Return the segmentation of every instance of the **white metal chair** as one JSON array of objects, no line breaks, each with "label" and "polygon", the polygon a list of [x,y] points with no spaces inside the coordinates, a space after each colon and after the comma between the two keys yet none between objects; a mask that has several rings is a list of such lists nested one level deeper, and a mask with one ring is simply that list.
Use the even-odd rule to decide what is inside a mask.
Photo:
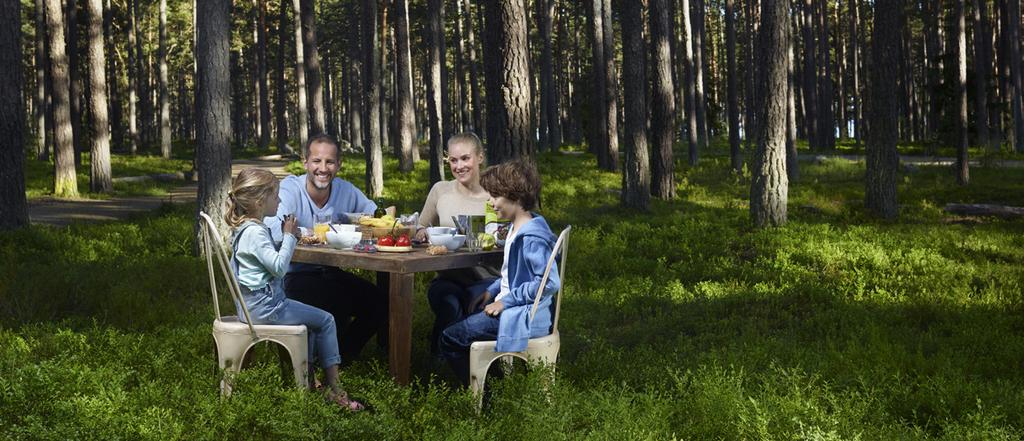
[{"label": "white metal chair", "polygon": [[502,358],[510,365],[513,356],[528,362],[538,362],[554,369],[560,347],[560,338],[557,325],[559,320],[560,308],[565,281],[565,273],[568,245],[568,237],[572,226],[567,226],[560,234],[554,246],[553,251],[547,263],[530,315],[531,323],[536,315],[543,292],[556,256],[562,255],[558,266],[560,284],[558,291],[555,295],[555,310],[552,322],[552,333],[546,336],[529,339],[525,350],[521,352],[495,352],[496,341],[476,341],[471,345],[469,359],[469,382],[470,388],[477,399],[477,409],[480,410],[482,406],[485,381],[490,366],[495,360]]},{"label": "white metal chair", "polygon": [[[224,242],[211,218],[206,213],[200,212],[203,248],[206,257],[215,316],[212,333],[216,346],[219,367],[223,373],[220,386],[222,396],[230,396],[232,389],[232,377],[241,370],[243,361],[248,351],[259,342],[266,341],[277,343],[287,351],[294,373],[294,380],[299,388],[308,388],[308,341],[306,325],[253,325],[249,319],[250,314],[242,298],[238,282],[230,268],[229,261]],[[237,316],[221,316],[214,267],[214,259],[218,261],[218,266],[227,283],[232,299],[240,305],[248,323],[241,322]]]}]

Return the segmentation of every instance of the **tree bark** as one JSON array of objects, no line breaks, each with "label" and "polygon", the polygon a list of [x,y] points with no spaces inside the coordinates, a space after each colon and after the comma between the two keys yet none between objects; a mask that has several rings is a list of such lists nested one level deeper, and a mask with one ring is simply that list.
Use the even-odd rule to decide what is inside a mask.
[{"label": "tree bark", "polygon": [[984,148],[991,149],[989,133],[988,86],[992,66],[991,47],[991,35],[989,27],[987,7],[987,0],[973,0],[974,7],[972,20],[974,25],[974,66],[975,74],[974,78],[975,94],[975,120],[977,136],[977,143]]},{"label": "tree bark", "polygon": [[968,111],[967,76],[966,19],[965,21],[966,0],[955,0],[956,39],[957,43],[956,52],[957,74],[957,98],[958,104],[957,133],[957,159],[955,164],[957,176],[957,180],[960,185],[967,185],[969,181],[968,150]]},{"label": "tree bark", "polygon": [[[797,145],[797,123],[796,100],[796,78],[795,69],[796,61],[794,51],[794,38],[790,38],[788,43],[787,54],[787,98],[786,167],[787,176],[789,182],[796,182],[799,178],[799,169]],[[793,29],[792,23],[790,23],[791,29]]]},{"label": "tree bark", "polygon": [[[645,62],[644,40],[642,31],[644,27],[643,18],[643,4],[638,1],[622,2],[622,28],[634,30],[623,34],[623,79],[626,116],[625,123],[625,147],[626,159],[623,169],[623,187],[621,203],[624,207],[641,210],[647,210],[650,198],[651,184],[647,138],[647,124]],[[663,53],[657,56],[662,64],[669,65],[663,58],[668,57],[667,36],[662,33],[660,42],[655,39],[655,45],[663,46]],[[663,95],[667,90],[671,104],[671,81],[666,84],[655,83],[656,95]],[[666,8],[663,0],[653,0],[652,3],[661,1],[661,11],[655,11],[667,22]],[[656,96],[657,100],[662,101],[665,96]],[[658,116],[662,118],[672,116],[663,114]],[[661,70],[661,64],[655,70]],[[659,77],[663,73],[655,72]],[[667,137],[671,141],[671,132]]]},{"label": "tree bark", "polygon": [[1020,19],[1021,15],[1020,0],[1007,0],[1007,16],[1010,17],[1006,26],[1008,34],[1008,59],[1010,68],[1012,92],[1010,96],[1010,104],[1013,121],[1013,134],[1014,150],[1019,153],[1024,153],[1024,100],[1022,96],[1024,85],[1024,75],[1021,71],[1021,44]]},{"label": "tree bark", "polygon": [[554,151],[560,148],[562,139],[557,98],[557,86],[555,82],[553,69],[553,47],[552,43],[553,33],[553,18],[557,0],[537,0],[542,7],[540,8],[539,27],[543,44],[542,49],[541,74],[542,79],[541,96],[542,105],[546,110],[547,139],[544,144],[547,149]]},{"label": "tree bark", "polygon": [[897,75],[900,13],[902,15],[902,0],[875,0],[875,21],[872,34],[871,63],[869,90],[870,95],[869,114],[870,118],[866,152],[866,183],[865,202],[867,210],[873,215],[886,219],[895,219],[898,215],[896,185],[898,161],[896,145],[898,135],[897,124],[898,113],[897,102]]},{"label": "tree bark", "polygon": [[855,146],[859,148],[862,140],[862,119],[860,95],[860,55],[859,32],[858,30],[860,17],[858,0],[849,0],[850,16],[850,42],[851,46],[850,51],[851,86],[852,106],[853,104],[852,114]]},{"label": "tree bark", "polygon": [[275,91],[276,141],[278,151],[283,154],[290,153],[290,149],[288,145],[288,128],[285,74],[286,65],[285,60],[285,55],[286,41],[288,40],[287,23],[287,16],[288,6],[286,1],[281,1],[279,9],[278,32],[277,61],[277,69],[275,73]]},{"label": "tree bark", "polygon": [[90,188],[91,192],[108,192],[112,190],[111,164],[110,159],[109,124],[107,112],[108,107],[106,89],[105,56],[102,25],[103,21],[103,9],[102,0],[87,0],[89,25],[88,29],[89,35],[88,46],[90,81],[90,108],[91,122],[94,132],[91,148]]},{"label": "tree bark", "polygon": [[256,55],[259,110],[259,123],[260,129],[258,145],[260,150],[265,150],[269,148],[271,123],[268,80],[268,62],[267,58],[268,44],[268,38],[266,14],[266,0],[257,0],[255,5],[257,9]]},{"label": "tree bark", "polygon": [[729,130],[729,139],[731,166],[736,173],[740,173],[742,169],[742,159],[740,151],[739,120],[739,114],[737,88],[736,47],[736,22],[734,10],[734,0],[726,0],[725,7],[727,82],[727,107]]},{"label": "tree bark", "polygon": [[408,0],[395,0],[396,9],[394,22],[396,42],[396,57],[395,66],[397,79],[396,92],[395,118],[398,126],[399,170],[404,173],[410,172],[414,169],[413,155],[416,139],[415,109],[413,103],[413,96],[410,45],[408,6]]},{"label": "tree bark", "polygon": [[[21,1],[0,1],[0,78],[4,79],[0,83],[0,230],[7,230],[27,226],[29,221],[25,191],[24,159],[25,155],[25,115],[22,109],[22,62]],[[36,27],[37,34],[43,32],[43,28]],[[38,41],[36,50],[39,57]],[[50,0],[57,2],[59,11],[59,0]],[[40,131],[46,128],[42,125]]]},{"label": "tree bark", "polygon": [[364,66],[364,81],[366,102],[365,133],[366,146],[365,150],[366,164],[365,179],[367,194],[377,199],[383,192],[383,158],[380,133],[380,84],[379,79],[381,70],[380,47],[380,42],[378,38],[378,19],[377,0],[365,0],[362,5],[362,25],[364,29],[363,44],[365,59]]},{"label": "tree bark", "polygon": [[788,179],[786,171],[785,144],[787,125],[787,60],[791,34],[789,20],[790,0],[762,0],[761,47],[758,52],[765,72],[760,89],[764,93],[761,102],[757,148],[754,157],[751,190],[750,212],[755,227],[780,226],[787,222]]},{"label": "tree bark", "polygon": [[682,13],[683,27],[682,25],[683,39],[682,43],[684,55],[683,61],[684,71],[684,101],[686,108],[688,158],[690,166],[696,166],[698,162],[698,144],[699,146],[696,95],[696,86],[692,37],[692,30],[690,14],[689,0],[681,0],[680,7]]},{"label": "tree bark", "polygon": [[820,119],[818,106],[819,102],[817,90],[817,61],[816,36],[814,30],[814,0],[803,0],[804,4],[801,12],[803,19],[804,65],[804,76],[803,91],[805,111],[805,131],[808,137],[810,148],[815,151],[820,150],[822,146],[819,127],[818,127]]},{"label": "tree bark", "polygon": [[704,0],[692,0],[691,5],[692,9],[691,16],[692,24],[693,64],[695,84],[695,104],[697,129],[698,149],[705,149],[708,145],[706,84],[704,72],[705,68],[703,55],[705,46],[704,41],[705,34],[704,15]]},{"label": "tree bark", "polygon": [[602,23],[604,28],[602,34],[604,47],[605,89],[604,95],[607,121],[605,138],[607,142],[605,146],[606,150],[605,159],[606,157],[605,169],[609,171],[619,171],[618,121],[617,86],[619,82],[616,73],[614,36],[612,20],[612,7],[611,0],[602,0],[604,4],[602,11],[603,15]]},{"label": "tree bark", "polygon": [[443,159],[444,149],[445,108],[447,107],[446,92],[447,85],[444,81],[446,68],[445,57],[443,0],[427,0],[428,25],[426,29],[428,46],[427,55],[427,100],[429,131],[429,168],[430,186],[444,179]]},{"label": "tree bark", "polygon": [[488,85],[488,114],[487,118],[488,136],[488,161],[495,164],[514,158],[531,156],[533,152],[533,134],[531,110],[530,76],[528,65],[527,40],[527,14],[522,0],[491,0],[486,4],[487,28],[494,31],[485,34],[488,40],[486,77]]},{"label": "tree bark", "polygon": [[818,52],[820,73],[817,77],[819,86],[819,103],[818,107],[820,118],[817,129],[821,148],[831,152],[835,146],[835,121],[833,108],[834,102],[834,93],[832,79],[831,45],[829,25],[828,2],[819,2],[817,7],[818,11],[817,17],[818,29],[821,34]]},{"label": "tree bark", "polygon": [[[197,130],[196,164],[199,178],[197,212],[206,212],[214,221],[224,238],[228,229],[223,220],[223,211],[231,180],[230,119],[230,95],[231,87],[229,46],[231,34],[230,10],[232,3],[228,0],[197,0],[197,59],[198,71],[196,100],[198,121]],[[199,217],[197,213],[194,234],[198,239],[200,230]],[[198,253],[198,245],[193,249]]]},{"label": "tree bark", "polygon": [[34,48],[35,72],[36,90],[34,112],[34,118],[36,126],[36,160],[45,161],[49,159],[49,150],[47,124],[47,105],[46,68],[47,64],[46,57],[45,7],[44,0],[35,0],[35,25]]},{"label": "tree bark", "polygon": [[[49,52],[51,68],[52,98],[53,105],[55,150],[54,159],[54,181],[53,194],[58,197],[76,197],[78,192],[74,158],[74,150],[70,108],[68,66],[68,61],[65,53],[64,18],[60,0],[46,0],[46,18],[49,37]],[[21,114],[21,105],[15,107]]]},{"label": "tree bark", "polygon": [[159,93],[160,119],[161,147],[161,153],[164,158],[171,158],[171,147],[170,108],[168,89],[167,44],[167,0],[160,0],[159,9]]},{"label": "tree bark", "polygon": [[306,142],[311,131],[311,127],[309,119],[309,99],[306,74],[306,53],[304,41],[300,2],[305,0],[292,0],[293,12],[294,17],[293,21],[294,25],[296,62],[295,72],[297,87],[297,100],[298,126],[296,130],[299,135],[300,152],[304,159]]},{"label": "tree bark", "polygon": [[593,91],[591,97],[591,105],[593,117],[593,126],[590,132],[590,150],[597,157],[598,165],[602,169],[607,168],[607,127],[608,119],[604,96],[606,92],[605,82],[606,78],[604,73],[605,55],[604,49],[603,0],[589,0],[590,10],[589,18],[591,27],[590,32],[591,37],[592,59]]},{"label": "tree bark", "polygon": [[470,6],[469,0],[456,0],[464,3],[464,11],[466,23],[466,35],[468,48],[469,68],[469,77],[470,91],[472,103],[472,131],[481,136],[484,135],[483,117],[482,112],[483,108],[479,86],[479,78],[476,51],[475,33]]},{"label": "tree bark", "polygon": [[326,121],[326,115],[324,107],[323,85],[318,48],[316,16],[313,0],[294,0],[298,19],[296,25],[301,27],[301,31],[297,30],[297,38],[301,35],[304,68],[305,72],[305,83],[310,116],[309,123],[309,132],[317,134],[325,133]]},{"label": "tree bark", "polygon": [[137,9],[137,0],[128,0],[129,4],[130,18],[130,28],[128,32],[128,46],[127,50],[129,60],[128,64],[129,100],[128,107],[129,117],[129,131],[130,145],[129,152],[133,155],[137,153],[140,142],[140,135],[138,125],[138,104],[141,87],[141,65],[139,53],[137,51],[139,47],[137,43],[138,28]]},{"label": "tree bark", "polygon": [[77,6],[78,0],[65,0],[66,14],[65,29],[66,47],[69,81],[70,117],[72,132],[73,155],[76,167],[81,166],[81,154],[84,148],[83,144],[84,136],[81,125],[83,88],[80,70],[78,39],[78,10]]},{"label": "tree bark", "polygon": [[[673,142],[676,116],[675,111],[674,87],[672,75],[672,64],[671,43],[673,39],[672,33],[669,0],[651,0],[649,4],[650,32],[653,49],[651,64],[652,89],[651,118],[651,141],[653,153],[650,157],[650,174],[649,178],[646,164],[637,171],[639,185],[650,189],[655,197],[663,199],[674,199],[675,193]],[[637,148],[635,139],[633,157],[648,156],[646,145],[641,152]],[[642,8],[637,1],[636,11],[631,11],[632,6],[625,8],[631,13],[642,13]],[[634,87],[631,80],[624,79],[623,83],[628,87]],[[645,83],[642,76],[636,82]],[[627,163],[631,155],[627,149]],[[644,91],[634,88],[633,93]],[[628,68],[629,64],[624,60],[623,65]],[[633,23],[624,19],[624,24]]]}]

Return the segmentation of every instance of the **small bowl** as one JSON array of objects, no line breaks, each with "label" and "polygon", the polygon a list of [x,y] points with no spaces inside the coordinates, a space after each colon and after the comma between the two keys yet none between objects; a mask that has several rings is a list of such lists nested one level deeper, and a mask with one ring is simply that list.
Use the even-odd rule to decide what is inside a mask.
[{"label": "small bowl", "polygon": [[326,235],[328,245],[334,248],[343,249],[349,249],[358,243],[359,243],[362,238],[362,234],[360,232],[352,231],[339,231],[341,232],[328,231]]},{"label": "small bowl", "polygon": [[456,233],[455,228],[449,227],[430,227],[426,229],[428,235],[452,235]]},{"label": "small bowl", "polygon": [[449,240],[444,244],[448,249],[450,251],[454,251],[458,249],[465,243],[466,239],[466,235],[455,234],[457,235],[451,235]]},{"label": "small bowl", "polygon": [[364,216],[372,216],[372,213],[342,213],[341,220],[346,220],[347,218],[348,223],[353,224],[358,224],[359,219]]}]

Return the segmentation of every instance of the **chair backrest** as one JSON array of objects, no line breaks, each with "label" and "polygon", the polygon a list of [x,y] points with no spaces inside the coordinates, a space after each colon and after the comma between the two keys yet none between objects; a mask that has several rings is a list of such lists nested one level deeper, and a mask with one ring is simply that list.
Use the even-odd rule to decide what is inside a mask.
[{"label": "chair backrest", "polygon": [[241,306],[245,321],[248,325],[251,334],[254,339],[259,338],[251,322],[249,311],[242,298],[238,282],[233,272],[230,268],[228,254],[225,248],[225,243],[209,215],[204,212],[200,212],[203,249],[207,263],[213,303],[215,318],[220,319],[221,315],[219,305],[217,287],[213,261],[216,260],[224,278],[227,282],[228,290],[234,302]]},{"label": "chair backrest", "polygon": [[552,333],[557,332],[557,326],[560,313],[560,305],[565,282],[565,272],[567,257],[569,234],[572,228],[569,224],[560,234],[553,248],[549,258],[529,316],[529,320],[532,321],[539,307],[546,283],[549,277],[552,266],[557,256],[562,256],[558,266],[559,276],[559,289],[555,296],[555,311],[552,323]]}]

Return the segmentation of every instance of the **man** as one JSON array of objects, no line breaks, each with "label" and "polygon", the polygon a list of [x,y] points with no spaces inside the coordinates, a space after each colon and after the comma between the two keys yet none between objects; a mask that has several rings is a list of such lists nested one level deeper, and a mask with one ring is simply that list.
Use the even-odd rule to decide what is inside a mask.
[{"label": "man", "polygon": [[[339,268],[293,262],[283,281],[286,297],[323,309],[334,315],[338,328],[339,350],[343,363],[351,362],[378,329],[386,329],[387,311],[387,295],[372,283]],[[306,175],[282,178],[279,191],[280,202],[276,216],[264,218],[264,222],[271,229],[275,241],[281,241],[281,220],[287,215],[294,215],[299,226],[312,229],[317,216],[325,216],[331,219],[342,219],[343,213],[373,213],[378,206],[352,184],[335,176],[340,166],[340,150],[337,142],[329,136],[321,134],[310,138],[304,147]]]}]

